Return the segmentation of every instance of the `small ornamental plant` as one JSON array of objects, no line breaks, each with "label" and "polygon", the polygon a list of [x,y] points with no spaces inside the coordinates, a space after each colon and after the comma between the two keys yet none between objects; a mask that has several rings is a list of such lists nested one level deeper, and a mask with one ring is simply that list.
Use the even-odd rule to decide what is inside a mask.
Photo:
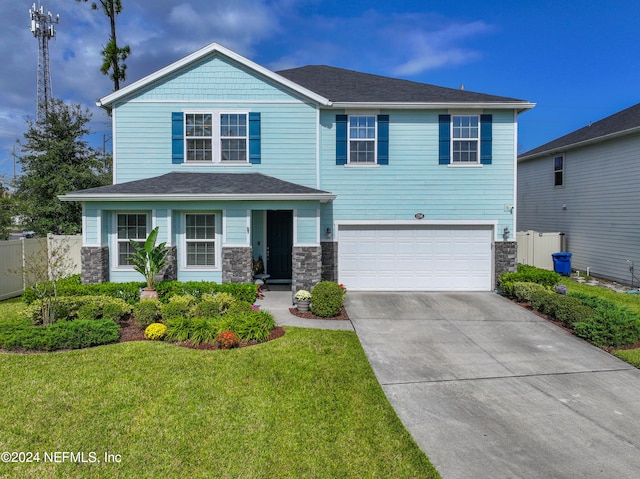
[{"label": "small ornamental plant", "polygon": [[228,329],[227,331],[219,332],[215,339],[216,344],[222,349],[226,350],[238,347],[239,344],[239,340],[237,335]]},{"label": "small ornamental plant", "polygon": [[339,286],[341,290],[343,295],[346,295],[347,291],[347,288],[343,285],[345,284],[339,284]]},{"label": "small ornamental plant", "polygon": [[555,290],[558,294],[565,295],[567,294],[567,290],[565,285],[557,285],[556,287],[555,285]]},{"label": "small ornamental plant", "polygon": [[295,295],[295,299],[298,301],[307,301],[311,300],[311,296],[312,297],[310,292],[306,290],[298,290]]},{"label": "small ornamental plant", "polygon": [[164,324],[160,323],[151,323],[145,330],[144,335],[147,339],[160,341],[164,339],[167,333],[167,328]]}]

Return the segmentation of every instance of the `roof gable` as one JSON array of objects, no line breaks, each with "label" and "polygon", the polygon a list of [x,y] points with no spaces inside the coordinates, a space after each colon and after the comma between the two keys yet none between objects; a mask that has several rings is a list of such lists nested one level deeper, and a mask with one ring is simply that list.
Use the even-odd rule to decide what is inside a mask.
[{"label": "roof gable", "polygon": [[342,108],[361,105],[369,108],[373,105],[403,107],[414,107],[457,108],[472,107],[513,108],[521,111],[534,107],[532,103],[522,100],[442,87],[405,80],[364,73],[328,66],[309,66],[273,72],[216,43],[213,43],[139,80],[98,100],[97,105],[109,109],[117,102],[135,96],[165,80],[174,77],[211,57],[222,56],[289,90],[322,106]]},{"label": "roof gable", "polygon": [[574,131],[524,153],[519,156],[520,161],[544,155],[550,153],[587,144],[598,142],[637,131],[640,131],[640,103],[596,122]]}]

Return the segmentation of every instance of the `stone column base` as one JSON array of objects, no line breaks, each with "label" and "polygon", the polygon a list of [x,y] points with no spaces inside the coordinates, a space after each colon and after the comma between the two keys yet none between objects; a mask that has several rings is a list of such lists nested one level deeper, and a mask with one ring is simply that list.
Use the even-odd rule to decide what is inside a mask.
[{"label": "stone column base", "polygon": [[81,249],[81,281],[85,284],[92,284],[108,282],[109,280],[109,248],[105,246],[90,247],[84,246]]},{"label": "stone column base", "polygon": [[502,273],[509,272],[515,272],[517,269],[517,241],[503,241],[501,242],[495,242],[494,259],[494,272],[495,270],[494,284],[498,285],[498,278]]},{"label": "stone column base", "polygon": [[253,283],[253,259],[251,247],[222,247],[222,282],[243,283]]},{"label": "stone column base", "polygon": [[294,246],[292,250],[292,293],[302,289],[310,291],[315,285],[321,281],[322,253],[322,248],[319,246]]}]

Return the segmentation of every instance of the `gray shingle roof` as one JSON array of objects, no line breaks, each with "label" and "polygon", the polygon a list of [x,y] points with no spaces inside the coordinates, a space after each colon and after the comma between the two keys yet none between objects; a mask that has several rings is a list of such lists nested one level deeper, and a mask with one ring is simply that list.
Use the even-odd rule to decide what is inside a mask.
[{"label": "gray shingle roof", "polygon": [[259,173],[210,173],[172,172],[161,176],[106,186],[93,188],[69,193],[67,196],[79,199],[102,196],[106,197],[128,195],[132,197],[155,195],[163,197],[182,196],[257,196],[272,195],[285,196],[289,195],[314,197],[319,196],[332,196],[330,193],[285,181]]},{"label": "gray shingle roof", "polygon": [[539,156],[547,152],[557,151],[581,143],[593,141],[630,130],[640,128],[640,103],[565,135],[524,153],[518,156],[521,160],[534,156]]},{"label": "gray shingle roof", "polygon": [[472,92],[465,90],[454,89],[353,71],[324,65],[313,65],[280,71],[276,73],[334,102],[364,102],[368,103],[403,102],[433,103],[448,102],[460,103],[491,102],[525,102],[516,99]]}]

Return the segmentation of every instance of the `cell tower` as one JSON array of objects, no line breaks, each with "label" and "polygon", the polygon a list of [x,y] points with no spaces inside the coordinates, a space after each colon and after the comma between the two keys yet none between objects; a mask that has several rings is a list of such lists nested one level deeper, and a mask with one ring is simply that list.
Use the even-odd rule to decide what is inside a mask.
[{"label": "cell tower", "polygon": [[38,10],[35,3],[29,11],[31,22],[31,31],[38,42],[38,58],[37,81],[37,121],[43,121],[46,115],[52,95],[51,77],[50,70],[48,47],[48,41],[55,36],[55,24],[59,24],[59,15],[54,16],[49,12],[45,13],[44,9],[41,5]]}]

